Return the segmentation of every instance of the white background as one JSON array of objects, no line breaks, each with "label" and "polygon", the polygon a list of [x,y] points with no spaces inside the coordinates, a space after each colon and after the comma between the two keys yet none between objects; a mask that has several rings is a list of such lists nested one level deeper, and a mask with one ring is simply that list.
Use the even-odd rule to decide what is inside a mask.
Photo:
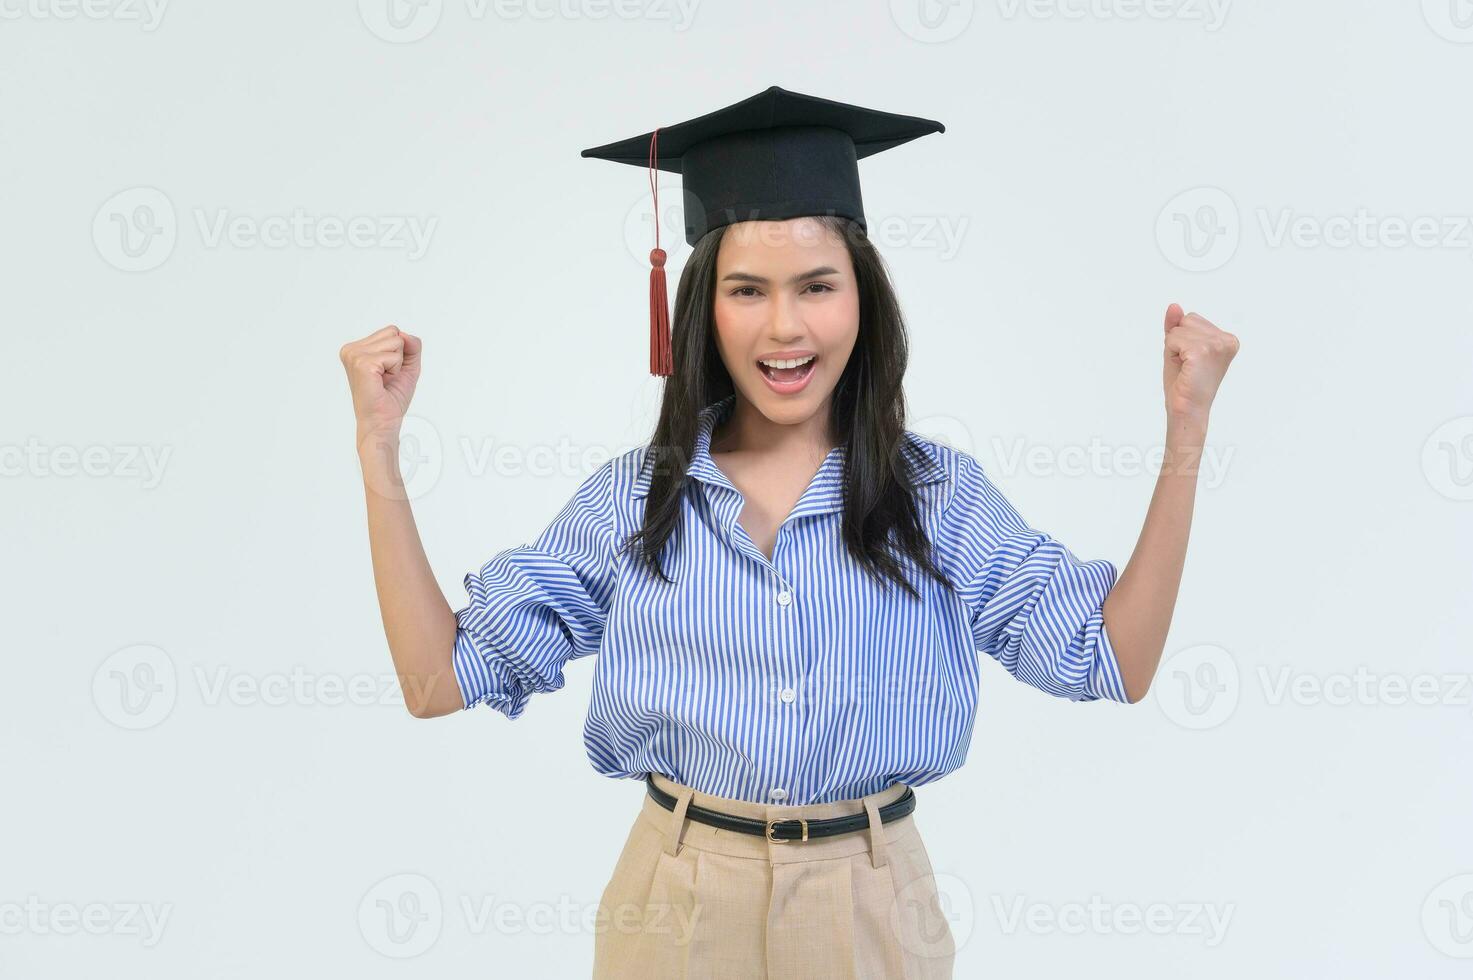
[{"label": "white background", "polygon": [[[1473,484],[1469,83],[1473,75],[1473,13],[1464,2],[1310,2],[874,3],[506,4],[435,0],[390,14],[389,0],[242,3],[0,0],[0,286],[4,680],[0,684],[0,975],[6,977],[585,976],[594,939],[584,926],[642,799],[642,783],[599,778],[585,760],[581,731],[593,663],[571,664],[566,687],[511,722],[487,709],[417,722],[395,700],[371,577],[341,344],[393,321],[425,338],[425,374],[412,410],[414,505],[428,553],[453,605],[464,604],[460,578],[502,547],[530,540],[594,466],[649,437],[659,396],[647,369],[644,256],[651,244],[646,175],[578,152],[729,104],[771,86],[937,119],[948,129],[860,164],[871,227],[893,269],[912,334],[911,426],[973,451],[1025,516],[1084,556],[1128,560],[1154,480],[1136,455],[1159,444],[1161,313],[1174,300],[1238,334],[1243,346],[1217,401],[1210,438],[1222,470],[1203,482],[1180,602],[1156,690],[1139,706],[1055,702],[989,664],[968,765],[920,791],[917,815],[960,942],[958,977],[1466,977],[1473,950],[1470,610]],[[687,253],[673,209],[663,231],[677,267]],[[357,219],[371,233],[345,245],[333,227]],[[295,214],[302,234],[274,235]]]}]

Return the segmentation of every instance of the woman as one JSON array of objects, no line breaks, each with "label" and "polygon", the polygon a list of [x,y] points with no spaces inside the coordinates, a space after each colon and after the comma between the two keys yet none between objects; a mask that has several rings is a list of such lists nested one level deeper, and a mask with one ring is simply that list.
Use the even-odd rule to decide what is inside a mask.
[{"label": "woman", "polygon": [[914,790],[963,764],[976,710],[977,653],[990,654],[1018,679],[1063,698],[1137,701],[1146,694],[1160,657],[1178,588],[1208,412],[1237,340],[1173,303],[1165,313],[1166,460],[1136,549],[1122,575],[1107,561],[1080,562],[1056,540],[1027,526],[968,455],[904,429],[905,325],[856,201],[843,215],[727,210],[727,219],[686,226],[693,248],[678,285],[672,339],[673,368],[651,444],[612,459],[587,478],[533,544],[503,551],[466,579],[470,603],[454,613],[434,580],[402,493],[397,495],[397,430],[420,374],[422,342],[392,325],[342,349],[358,421],[375,574],[388,641],[411,713],[430,718],[482,703],[516,719],[532,694],[560,689],[567,661],[598,652],[585,735],[591,762],[605,776],[647,779],[646,794],[599,904],[594,976],[951,977],[954,946],[913,816]]}]

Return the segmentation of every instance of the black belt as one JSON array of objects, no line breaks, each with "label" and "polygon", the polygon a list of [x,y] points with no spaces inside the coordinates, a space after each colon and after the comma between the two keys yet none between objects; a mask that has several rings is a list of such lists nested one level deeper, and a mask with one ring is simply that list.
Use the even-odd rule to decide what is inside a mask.
[{"label": "black belt", "polygon": [[[793,818],[765,821],[723,813],[689,803],[685,814],[690,819],[722,829],[764,836],[773,843],[832,836],[867,829],[870,823],[867,812],[831,818],[813,819]],[[904,793],[894,801],[877,809],[882,824],[908,816],[915,808],[916,796],[908,785]],[[649,795],[665,809],[674,811],[677,798],[657,786],[648,772],[645,777]]]}]

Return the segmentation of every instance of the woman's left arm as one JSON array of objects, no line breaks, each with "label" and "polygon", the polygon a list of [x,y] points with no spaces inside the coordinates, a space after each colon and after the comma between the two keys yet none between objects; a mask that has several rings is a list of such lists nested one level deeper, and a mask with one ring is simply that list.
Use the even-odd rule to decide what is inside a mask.
[{"label": "woman's left arm", "polygon": [[1189,534],[1199,466],[1206,437],[1210,408],[1220,383],[1239,348],[1238,339],[1195,313],[1183,315],[1182,307],[1173,303],[1166,312],[1163,369],[1167,430],[1162,466],[1138,541],[1130,559],[1103,603],[1104,620],[1129,700],[1138,701],[1148,692],[1162,655],[1179,588]]}]

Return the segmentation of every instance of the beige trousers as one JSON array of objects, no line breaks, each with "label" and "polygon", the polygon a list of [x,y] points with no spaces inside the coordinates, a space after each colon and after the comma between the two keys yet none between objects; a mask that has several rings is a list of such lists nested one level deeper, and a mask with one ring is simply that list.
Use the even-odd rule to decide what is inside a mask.
[{"label": "beige trousers", "polygon": [[[766,805],[708,795],[655,773],[654,783],[678,798],[674,812],[662,808],[641,785],[642,804],[600,902],[595,933],[594,980],[700,978],[704,980],[858,980],[862,978],[951,979],[955,944],[937,893],[930,862],[912,815],[882,825],[876,810],[904,794],[902,782],[859,799],[800,806]],[[761,820],[801,817],[811,819],[867,812],[870,829],[827,838],[773,843],[760,836],[719,829],[684,817],[690,804]]]}]

